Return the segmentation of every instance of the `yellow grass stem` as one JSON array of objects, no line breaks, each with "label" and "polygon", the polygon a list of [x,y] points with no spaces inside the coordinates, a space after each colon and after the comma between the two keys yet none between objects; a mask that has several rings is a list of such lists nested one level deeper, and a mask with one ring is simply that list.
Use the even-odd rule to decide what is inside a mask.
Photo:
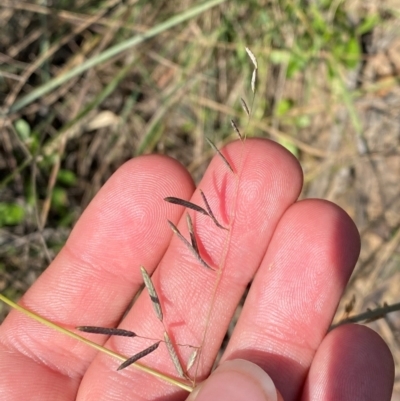
[{"label": "yellow grass stem", "polygon": [[[63,334],[82,342],[91,347],[110,356],[122,361],[126,361],[128,358],[91,341],[56,324],[33,312],[15,303],[0,293],[0,300],[14,309],[24,314],[34,320]],[[193,387],[188,384],[178,380],[163,373],[151,368],[136,362],[132,366],[141,371],[145,372],[166,382],[189,392],[193,391]]]}]

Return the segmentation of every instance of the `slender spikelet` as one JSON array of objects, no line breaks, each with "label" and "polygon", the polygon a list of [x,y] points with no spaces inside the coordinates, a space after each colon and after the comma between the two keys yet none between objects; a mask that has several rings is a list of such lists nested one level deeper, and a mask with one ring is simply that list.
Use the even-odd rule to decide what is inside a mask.
[{"label": "slender spikelet", "polygon": [[216,146],[210,139],[206,137],[206,139],[209,144],[217,153],[221,158],[225,164],[229,169],[233,174],[234,172],[232,168],[227,160]]},{"label": "slender spikelet", "polygon": [[185,378],[186,377],[180,361],[173,343],[172,342],[167,332],[165,330],[164,335],[164,337],[165,343],[171,359],[179,376],[183,378]]},{"label": "slender spikelet", "polygon": [[192,246],[197,253],[198,255],[199,253],[199,251],[197,241],[194,232],[193,223],[191,218],[189,214],[187,212],[186,217],[188,227],[189,235],[190,233],[191,242]]},{"label": "slender spikelet", "polygon": [[231,124],[236,133],[241,141],[243,141],[243,138],[241,134],[239,129],[234,121],[235,120],[231,120]]},{"label": "slender spikelet", "polygon": [[163,320],[163,313],[161,308],[161,304],[158,296],[152,281],[148,273],[142,265],[140,268],[144,282],[149,294],[154,309],[157,317],[162,323]]},{"label": "slender spikelet", "polygon": [[240,98],[241,104],[243,109],[249,118],[250,114],[250,111],[247,105],[247,104],[243,98]]},{"label": "slender spikelet", "polygon": [[258,64],[255,56],[252,51],[249,48],[245,47],[246,51],[254,66],[254,69],[252,74],[251,85],[252,92],[255,93],[256,79],[257,78]]},{"label": "slender spikelet", "polygon": [[[164,200],[170,203],[176,204],[194,210],[211,218],[214,222],[219,228],[226,229],[226,228],[221,225],[220,225],[212,211],[203,192],[200,190],[202,196],[206,206],[206,209],[203,208],[193,203],[179,198],[173,197],[168,197],[164,198]],[[189,222],[188,225],[189,227]],[[193,240],[192,243],[193,245]]]},{"label": "slender spikelet", "polygon": [[134,355],[121,364],[118,368],[117,371],[121,370],[129,366],[145,356],[151,353],[157,349],[160,343],[160,341],[140,352]]},{"label": "slender spikelet", "polygon": [[78,326],[77,329],[83,332],[90,333],[99,334],[110,335],[114,335],[128,337],[136,337],[137,335],[136,333],[127,330],[115,328],[108,328],[93,326]]},{"label": "slender spikelet", "polygon": [[179,198],[173,197],[167,197],[163,199],[170,203],[175,204],[191,209],[207,216],[209,216],[209,213],[203,208],[193,203]]},{"label": "slender spikelet", "polygon": [[209,215],[216,225],[218,227],[225,230],[229,230],[228,229],[221,225],[217,220],[210,207],[205,195],[201,189],[199,189],[201,195],[205,204]]},{"label": "slender spikelet", "polygon": [[208,269],[215,271],[214,270],[216,269],[211,268],[203,259],[190,242],[186,240],[186,238],[182,235],[178,229],[172,222],[168,220],[169,226],[170,224],[171,229],[185,245],[192,253],[201,264]]},{"label": "slender spikelet", "polygon": [[254,94],[255,92],[255,87],[257,76],[257,70],[255,69],[252,74],[251,87]]},{"label": "slender spikelet", "polygon": [[196,348],[192,353],[189,358],[187,364],[186,370],[187,372],[191,369],[193,365],[196,360],[197,356],[198,356],[199,348]]},{"label": "slender spikelet", "polygon": [[258,65],[257,60],[255,56],[251,50],[247,47],[245,47],[245,49],[253,64],[255,69],[258,69]]}]

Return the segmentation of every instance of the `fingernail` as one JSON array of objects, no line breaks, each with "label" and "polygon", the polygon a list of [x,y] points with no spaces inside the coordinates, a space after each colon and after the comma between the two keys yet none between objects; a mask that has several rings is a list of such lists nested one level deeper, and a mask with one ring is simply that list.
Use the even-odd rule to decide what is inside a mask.
[{"label": "fingernail", "polygon": [[233,401],[242,401],[246,400],[259,401],[277,401],[281,399],[278,395],[277,391],[270,377],[258,366],[248,361],[238,359],[225,362],[218,367],[205,382],[196,387],[187,399],[189,401],[204,401],[217,400],[222,401],[226,400]]}]

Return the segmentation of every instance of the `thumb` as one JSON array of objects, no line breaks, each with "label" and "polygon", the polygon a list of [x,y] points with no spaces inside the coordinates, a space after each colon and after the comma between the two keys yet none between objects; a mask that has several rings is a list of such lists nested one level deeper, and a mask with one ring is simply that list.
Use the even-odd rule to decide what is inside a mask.
[{"label": "thumb", "polygon": [[237,359],[237,360],[226,361],[215,370],[208,379],[196,387],[186,400],[188,401],[207,401],[215,399],[221,401],[283,401],[270,377],[258,366],[246,360]]}]

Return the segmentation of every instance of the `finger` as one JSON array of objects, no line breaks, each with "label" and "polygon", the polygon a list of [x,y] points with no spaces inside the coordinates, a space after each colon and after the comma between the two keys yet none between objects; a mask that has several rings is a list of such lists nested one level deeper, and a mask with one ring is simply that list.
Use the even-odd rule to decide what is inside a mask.
[{"label": "finger", "polygon": [[334,330],[324,339],[315,356],[304,387],[302,400],[306,401],[319,400],[363,401],[368,400],[390,401],[392,393],[394,377],[394,365],[393,358],[386,344],[376,333],[364,326],[352,325],[345,325]]},{"label": "finger", "polygon": [[286,401],[297,399],[314,355],[329,327],[344,288],[356,262],[360,247],[359,234],[354,224],[344,211],[332,203],[320,200],[305,200],[295,204],[288,209],[280,221],[252,285],[242,312],[223,359],[241,358],[250,360],[262,367],[272,378]]},{"label": "finger", "polygon": [[[171,233],[165,223],[167,217],[176,222],[183,211],[163,201],[164,197],[173,193],[185,198],[193,192],[193,183],[185,169],[174,160],[159,156],[146,156],[131,161],[122,166],[105,185],[86,210],[74,229],[67,243],[52,264],[23,298],[21,302],[30,309],[61,325],[72,329],[76,326],[86,324],[109,326],[116,326],[142,281],[139,265],[144,262],[150,271],[156,266],[169,243]],[[0,359],[9,381],[24,379],[28,384],[31,377],[36,389],[42,387],[48,393],[53,389],[58,395],[49,399],[60,399],[59,388],[64,386],[66,390],[62,393],[66,399],[75,391],[80,377],[95,354],[93,350],[26,318],[21,314],[12,312],[1,328],[2,355]],[[75,378],[75,385],[66,385],[64,381],[69,381],[63,375]],[[27,392],[31,391],[29,387],[17,387]],[[3,374],[2,385],[7,383]],[[103,336],[98,341],[105,341]]]},{"label": "finger", "polygon": [[[124,321],[124,326],[153,338],[163,339],[163,331],[167,330],[175,344],[186,344],[200,348],[200,354],[189,375],[201,379],[209,372],[238,302],[260,263],[272,234],[283,213],[297,198],[301,189],[302,177],[301,170],[295,158],[281,146],[267,140],[249,140],[245,143],[235,142],[222,150],[236,173],[232,173],[217,155],[212,161],[199,186],[206,196],[211,208],[218,219],[229,231],[217,227],[209,217],[190,211],[194,224],[194,230],[198,240],[201,255],[215,271],[203,267],[177,236],[173,237],[169,247],[152,278],[159,295],[164,312],[164,327],[156,318],[149,296],[145,290],[141,295]],[[89,395],[111,399],[115,394],[106,395],[110,390],[115,391],[115,382],[122,389],[129,390],[132,397],[152,399],[174,393],[175,389],[163,383],[156,383],[150,378],[132,368],[115,373],[117,363],[101,355],[91,366],[82,384],[80,396],[83,400]],[[145,363],[171,375],[176,375],[174,366],[164,344],[160,344],[157,351],[146,357]],[[137,342],[114,338],[107,345],[126,355],[132,355],[148,346]],[[177,352],[184,367],[193,349],[187,346],[177,346]],[[177,226],[184,237],[189,238],[184,215]],[[201,195],[197,190],[191,200],[195,204],[204,205]],[[89,384],[96,379],[101,385],[94,390]]]},{"label": "finger", "polygon": [[195,389],[187,399],[187,401],[206,401],[210,400],[231,401],[283,401],[280,395],[277,391],[271,379],[261,368],[256,365],[244,360],[228,361],[218,367],[209,378]]}]

